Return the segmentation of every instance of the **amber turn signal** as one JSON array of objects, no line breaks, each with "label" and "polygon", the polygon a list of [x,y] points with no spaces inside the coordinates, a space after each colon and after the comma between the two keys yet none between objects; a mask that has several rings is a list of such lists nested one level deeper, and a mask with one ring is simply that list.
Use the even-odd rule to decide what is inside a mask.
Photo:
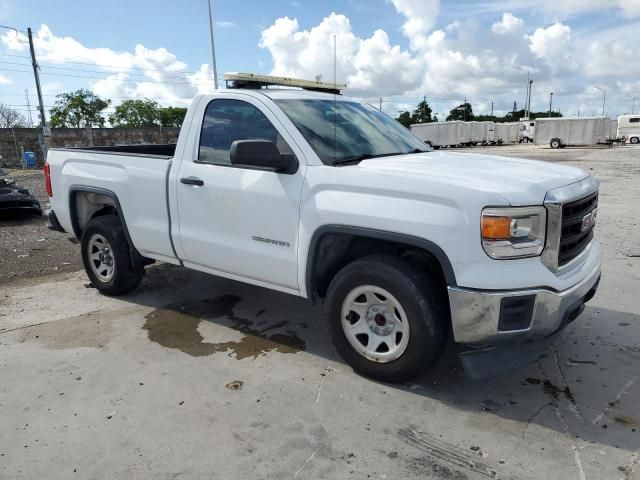
[{"label": "amber turn signal", "polygon": [[482,221],[482,238],[485,240],[508,240],[511,235],[510,228],[512,219],[511,217],[491,216],[483,216]]}]

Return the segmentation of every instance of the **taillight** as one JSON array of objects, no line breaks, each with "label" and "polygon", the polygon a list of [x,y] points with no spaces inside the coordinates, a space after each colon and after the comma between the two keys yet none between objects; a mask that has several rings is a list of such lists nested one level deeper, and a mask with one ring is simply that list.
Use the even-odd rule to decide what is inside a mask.
[{"label": "taillight", "polygon": [[53,196],[50,173],[50,168],[48,163],[45,163],[44,168],[45,179],[46,189],[48,196],[51,197]]}]

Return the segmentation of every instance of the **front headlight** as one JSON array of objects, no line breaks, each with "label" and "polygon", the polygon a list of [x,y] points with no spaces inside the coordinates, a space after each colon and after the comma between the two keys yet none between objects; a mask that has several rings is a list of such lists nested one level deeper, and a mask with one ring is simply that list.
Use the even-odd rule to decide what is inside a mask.
[{"label": "front headlight", "polygon": [[541,207],[521,207],[485,208],[482,213],[482,222],[481,226],[482,244],[485,251],[489,256],[495,259],[508,259],[539,256],[542,252],[545,244],[546,224],[546,208]]}]

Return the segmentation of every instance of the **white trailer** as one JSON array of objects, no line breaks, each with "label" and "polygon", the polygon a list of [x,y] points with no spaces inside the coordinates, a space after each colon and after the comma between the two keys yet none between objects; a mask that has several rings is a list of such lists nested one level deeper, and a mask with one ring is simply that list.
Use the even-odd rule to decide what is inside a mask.
[{"label": "white trailer", "polygon": [[636,144],[640,144],[640,114],[633,115],[623,115],[618,118],[617,125],[617,138],[626,138],[629,143]]},{"label": "white trailer", "polygon": [[465,131],[464,122],[458,121],[452,121],[448,122],[438,122],[418,124],[412,124],[410,127],[411,130],[419,139],[435,148],[455,146],[468,142],[464,134]]},{"label": "white trailer", "polygon": [[536,144],[548,144],[553,148],[562,148],[568,146],[582,146],[602,144],[607,144],[612,141],[610,129],[610,123],[606,117],[583,117],[579,118],[562,118],[540,119],[536,120],[535,135],[534,139]]},{"label": "white trailer", "polygon": [[485,122],[471,121],[465,123],[469,125],[470,131],[470,144],[479,144],[487,142],[487,127]]},{"label": "white trailer", "polygon": [[517,122],[513,122],[511,123],[496,123],[494,127],[494,139],[495,143],[502,144],[513,144],[519,142],[519,130],[520,124]]},{"label": "white trailer", "polygon": [[607,134],[608,140],[613,141],[617,141],[621,139],[622,138],[618,136],[618,120],[616,119],[607,118]]},{"label": "white trailer", "polygon": [[484,125],[485,133],[485,142],[489,144],[493,144],[497,143],[497,139],[495,133],[495,126],[496,126],[495,122],[491,121],[486,121],[482,122],[479,122]]}]

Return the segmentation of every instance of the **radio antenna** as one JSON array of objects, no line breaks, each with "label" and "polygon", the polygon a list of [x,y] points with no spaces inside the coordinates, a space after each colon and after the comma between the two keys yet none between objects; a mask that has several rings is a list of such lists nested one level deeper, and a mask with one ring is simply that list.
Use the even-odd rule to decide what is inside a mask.
[{"label": "radio antenna", "polygon": [[[337,159],[337,100],[336,93],[334,93],[334,110],[333,114],[334,120],[334,163]],[[333,45],[334,49],[333,62],[333,82],[335,87],[337,83],[337,77],[336,70],[337,72],[336,61],[336,56],[337,58],[336,51],[337,50],[336,43],[336,33],[333,36]]]}]

